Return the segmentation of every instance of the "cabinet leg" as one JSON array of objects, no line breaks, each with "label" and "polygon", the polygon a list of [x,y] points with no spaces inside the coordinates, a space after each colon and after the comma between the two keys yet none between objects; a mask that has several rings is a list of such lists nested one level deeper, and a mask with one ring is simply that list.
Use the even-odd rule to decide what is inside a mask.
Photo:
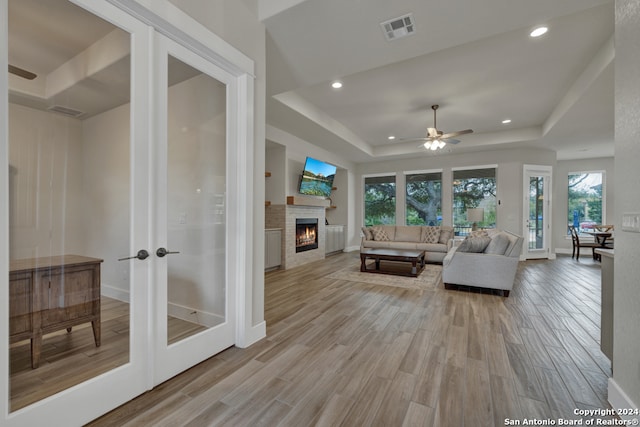
[{"label": "cabinet leg", "polygon": [[72,327],[69,327],[67,328],[66,329],[69,334],[72,330]]},{"label": "cabinet leg", "polygon": [[35,369],[39,367],[40,357],[42,342],[42,335],[37,335],[31,339],[31,361],[32,369]]},{"label": "cabinet leg", "polygon": [[96,347],[99,347],[101,344],[101,331],[100,320],[95,320],[91,322],[94,336],[94,339]]}]

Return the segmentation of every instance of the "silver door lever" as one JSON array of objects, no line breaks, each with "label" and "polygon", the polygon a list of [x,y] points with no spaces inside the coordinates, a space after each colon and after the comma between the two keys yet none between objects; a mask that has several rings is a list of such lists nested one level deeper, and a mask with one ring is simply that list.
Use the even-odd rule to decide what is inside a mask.
[{"label": "silver door lever", "polygon": [[135,256],[127,257],[118,259],[118,261],[128,260],[131,259],[136,258],[140,260],[143,260],[149,257],[149,252],[143,249],[141,250],[139,250]]},{"label": "silver door lever", "polygon": [[177,251],[169,251],[163,247],[161,247],[157,249],[156,254],[159,257],[164,257],[165,255],[172,254],[177,254],[181,252]]}]

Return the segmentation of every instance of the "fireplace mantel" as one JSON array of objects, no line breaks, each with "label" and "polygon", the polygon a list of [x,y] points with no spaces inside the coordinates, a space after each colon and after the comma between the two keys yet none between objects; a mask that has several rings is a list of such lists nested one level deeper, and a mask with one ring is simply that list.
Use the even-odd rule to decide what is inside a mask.
[{"label": "fireplace mantel", "polygon": [[310,197],[299,195],[294,196],[287,196],[287,205],[306,206],[319,207],[323,207],[325,208],[330,206],[330,199],[325,199]]}]

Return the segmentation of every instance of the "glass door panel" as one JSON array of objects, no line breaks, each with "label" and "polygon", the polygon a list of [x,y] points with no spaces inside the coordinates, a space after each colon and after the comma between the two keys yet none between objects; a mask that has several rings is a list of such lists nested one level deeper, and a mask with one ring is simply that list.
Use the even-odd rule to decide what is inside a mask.
[{"label": "glass door panel", "polygon": [[527,234],[528,238],[528,250],[543,249],[544,233],[544,177],[537,176],[529,177],[529,222],[528,226],[529,230]]},{"label": "glass door panel", "polygon": [[156,338],[156,369],[154,380],[156,384],[234,344],[235,340],[234,296],[228,285],[228,243],[227,198],[228,172],[228,113],[231,103],[227,95],[230,76],[208,61],[183,47],[158,35],[158,69],[164,72],[158,80],[157,94],[159,107],[157,121],[159,128],[157,181],[159,190],[157,204],[156,257],[158,282],[156,304],[158,328]]},{"label": "glass door panel", "polygon": [[173,57],[168,57],[168,93],[167,142],[168,149],[167,214],[167,242],[169,253],[167,257],[167,343],[174,343],[208,328],[224,323],[226,318],[225,242],[226,224],[225,212],[226,184],[226,85]]},{"label": "glass door panel", "polygon": [[525,216],[524,221],[525,249],[525,255],[527,259],[548,258],[550,251],[549,244],[550,216],[549,218],[551,198],[550,198],[551,172],[549,168],[541,166],[534,167],[525,165],[524,176],[524,184],[525,204],[524,208]]},{"label": "glass door panel", "polygon": [[130,128],[129,124],[131,40],[129,33],[66,0],[29,1],[8,0],[9,116],[9,353],[10,411],[15,411],[130,362],[129,327],[130,263],[117,261],[129,254],[131,241],[130,224]]}]

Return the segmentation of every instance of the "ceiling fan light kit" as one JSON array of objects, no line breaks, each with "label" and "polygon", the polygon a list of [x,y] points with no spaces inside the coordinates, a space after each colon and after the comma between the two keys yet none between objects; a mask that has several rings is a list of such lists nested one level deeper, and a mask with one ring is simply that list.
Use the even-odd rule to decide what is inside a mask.
[{"label": "ceiling fan light kit", "polygon": [[402,138],[403,141],[425,141],[422,145],[425,149],[433,151],[444,148],[447,143],[456,144],[461,141],[452,138],[457,136],[471,133],[474,131],[470,129],[446,133],[437,129],[436,124],[436,112],[440,105],[435,104],[431,106],[434,116],[433,123],[433,127],[427,128],[427,134],[425,137],[409,138]]}]

